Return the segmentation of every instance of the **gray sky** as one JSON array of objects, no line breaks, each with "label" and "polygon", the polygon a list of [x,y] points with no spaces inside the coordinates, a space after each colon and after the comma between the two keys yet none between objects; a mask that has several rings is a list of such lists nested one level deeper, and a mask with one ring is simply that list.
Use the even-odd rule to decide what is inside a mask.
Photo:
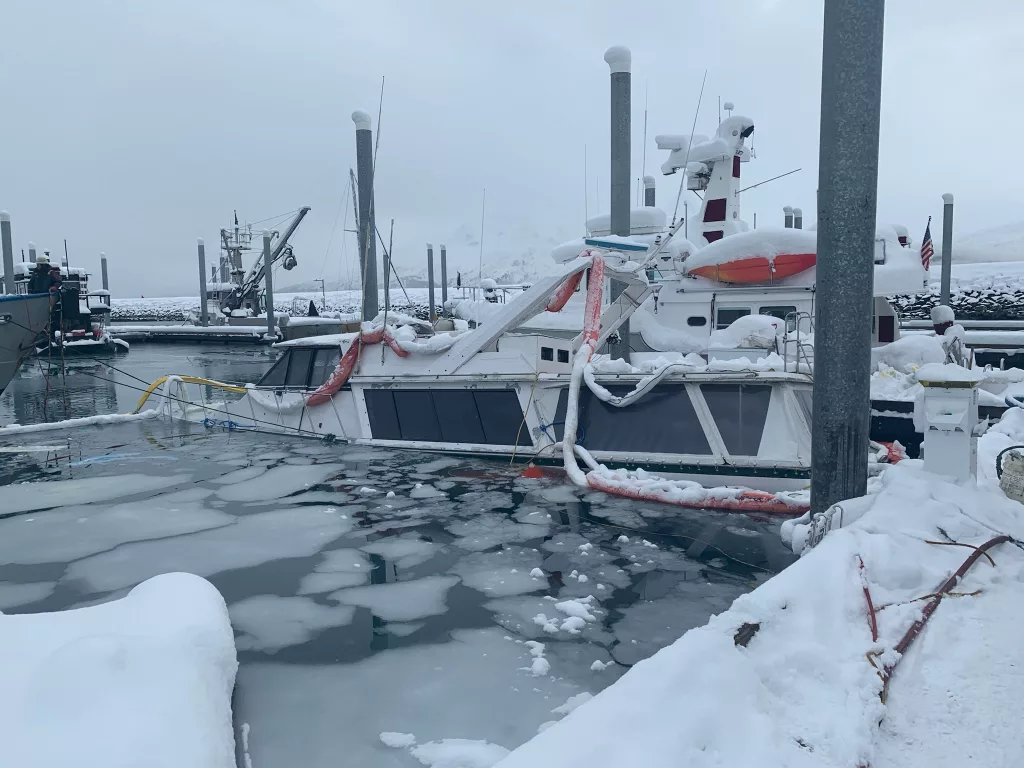
[{"label": "gray sky", "polygon": [[[294,241],[301,266],[282,280],[336,279],[354,267],[352,236],[342,259],[340,223],[329,252],[328,244],[354,159],[353,109],[377,113],[381,75],[386,78],[377,177],[378,227],[396,218],[396,264],[420,267],[425,241],[442,242],[460,227],[478,228],[482,188],[487,188],[487,243],[506,250],[544,238],[563,239],[581,234],[584,215],[584,144],[589,155],[589,214],[608,205],[608,69],[601,56],[610,44],[628,45],[633,53],[633,169],[640,176],[645,86],[649,92],[647,170],[658,177],[659,203],[672,211],[679,177],[661,177],[654,134],[689,132],[704,70],[709,71],[697,132],[714,132],[719,95],[755,120],[758,159],[743,168],[750,183],[802,166],[802,172],[743,195],[744,219],[757,210],[760,225],[781,223],[783,204],[799,205],[812,221],[817,180],[822,2],[809,0],[719,0],[715,3],[587,0],[526,0],[501,4],[468,0],[370,0],[364,4],[326,0],[4,0],[0,48],[0,206],[12,213],[16,253],[30,241],[59,252],[66,236],[74,263],[98,272],[100,250],[110,258],[114,296],[196,294],[195,237],[205,236],[214,257],[218,229],[229,222],[233,207],[251,221],[309,205],[313,209]],[[890,0],[887,6],[878,221],[905,223],[919,240],[928,214],[941,219],[941,192],[956,193],[958,233],[1024,220],[1014,189],[1024,164],[1014,136],[1022,118],[1024,4],[1016,0]],[[475,265],[475,248],[454,246],[452,260]]]}]

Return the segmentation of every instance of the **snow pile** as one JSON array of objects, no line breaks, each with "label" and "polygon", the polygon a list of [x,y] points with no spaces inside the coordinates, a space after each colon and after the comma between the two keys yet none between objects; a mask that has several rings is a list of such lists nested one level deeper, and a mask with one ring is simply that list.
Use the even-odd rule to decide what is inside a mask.
[{"label": "snow pile", "polygon": [[945,350],[940,339],[934,335],[924,334],[908,334],[891,343],[872,348],[871,353],[871,371],[877,371],[887,367],[903,373],[910,373],[916,368],[931,363],[943,363],[945,359]]},{"label": "snow pile", "polygon": [[644,342],[653,349],[662,352],[696,353],[701,351],[705,348],[704,340],[680,329],[675,329],[662,325],[653,314],[641,308],[630,317],[631,331],[639,332]]},{"label": "snow pile", "polygon": [[0,616],[0,765],[45,768],[76,766],[179,768],[235,768],[231,699],[237,666],[231,628],[223,599],[208,582],[186,573],[162,575],[137,586],[123,599],[96,606],[55,613]]},{"label": "snow pile", "polygon": [[[865,506],[857,520],[831,532],[803,558],[651,658],[635,665],[620,681],[508,756],[502,768],[598,768],[635,764],[638,753],[649,768],[761,765],[819,768],[877,765],[929,768],[938,765],[1021,765],[1024,757],[1016,704],[1024,697],[1024,680],[1015,666],[1019,653],[1019,607],[1024,576],[1024,553],[1007,543],[991,550],[995,568],[982,557],[955,590],[963,596],[946,598],[890,679],[886,703],[881,703],[882,681],[877,669],[898,660],[893,648],[921,613],[925,600],[970,554],[969,546],[987,542],[998,530],[1024,539],[1023,509],[983,481],[981,489],[948,483],[905,462],[888,469],[876,494],[849,503]],[[873,641],[864,586],[873,598],[879,639]],[[705,692],[699,698],[679,694],[684,690]],[[936,545],[949,539],[969,547]]]},{"label": "snow pile", "polygon": [[715,330],[711,332],[708,348],[717,348],[730,349],[739,348],[772,349],[777,348],[777,338],[785,329],[785,321],[768,315],[749,315],[739,318],[725,328]]}]

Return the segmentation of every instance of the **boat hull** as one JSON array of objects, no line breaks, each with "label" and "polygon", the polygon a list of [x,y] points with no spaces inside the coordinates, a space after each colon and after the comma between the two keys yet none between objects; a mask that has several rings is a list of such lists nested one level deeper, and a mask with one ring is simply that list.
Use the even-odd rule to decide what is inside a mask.
[{"label": "boat hull", "polygon": [[0,296],[0,393],[2,393],[24,360],[32,354],[37,337],[44,332],[49,319],[51,297],[47,294],[36,294],[32,295],[20,295]]}]

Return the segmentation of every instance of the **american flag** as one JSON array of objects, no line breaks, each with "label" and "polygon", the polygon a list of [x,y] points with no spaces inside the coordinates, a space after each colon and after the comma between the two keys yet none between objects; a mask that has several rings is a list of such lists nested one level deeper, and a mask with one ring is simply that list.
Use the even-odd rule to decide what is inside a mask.
[{"label": "american flag", "polygon": [[930,269],[930,262],[934,254],[934,249],[932,239],[930,232],[930,225],[931,217],[929,217],[921,248],[921,262],[926,271]]}]

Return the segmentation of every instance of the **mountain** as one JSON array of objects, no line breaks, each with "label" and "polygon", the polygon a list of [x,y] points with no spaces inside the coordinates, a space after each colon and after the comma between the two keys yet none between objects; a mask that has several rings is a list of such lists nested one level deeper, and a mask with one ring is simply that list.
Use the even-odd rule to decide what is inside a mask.
[{"label": "mountain", "polygon": [[[952,248],[952,263],[976,263],[1024,261],[1024,222],[1017,222],[969,234],[963,238],[957,238]],[[941,225],[938,230],[933,230],[937,255],[941,254]]]}]

